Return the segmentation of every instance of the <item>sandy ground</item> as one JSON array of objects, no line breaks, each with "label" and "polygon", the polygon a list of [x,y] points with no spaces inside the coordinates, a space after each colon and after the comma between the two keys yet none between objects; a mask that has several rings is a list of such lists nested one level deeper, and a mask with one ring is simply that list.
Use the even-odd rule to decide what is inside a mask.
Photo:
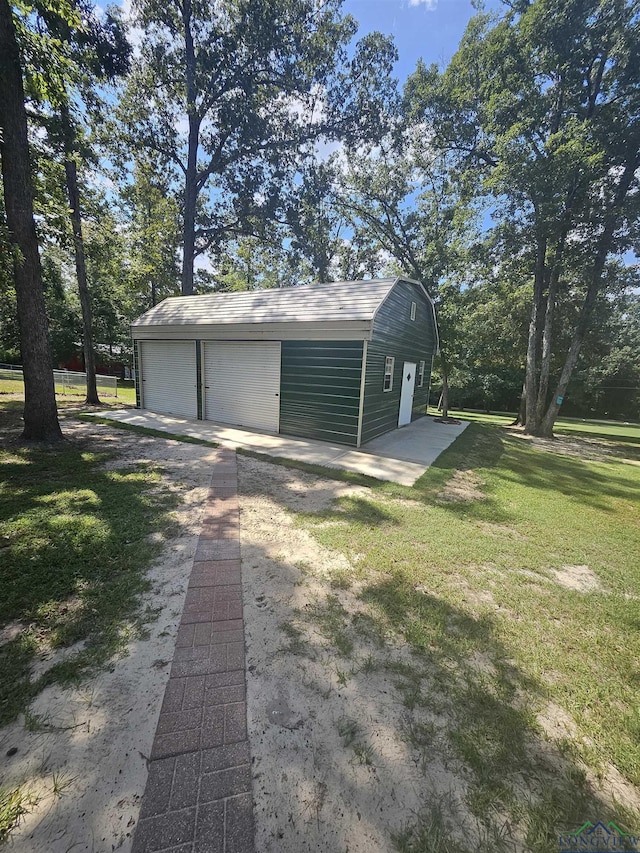
[{"label": "sandy ground", "polygon": [[[164,472],[164,485],[178,493],[181,502],[173,512],[180,528],[178,536],[167,541],[163,555],[150,570],[152,588],[142,605],[160,609],[158,620],[149,624],[148,637],[129,643],[127,655],[113,661],[110,667],[78,689],[46,688],[29,708],[42,725],[41,730],[27,731],[22,719],[0,731],[0,786],[26,785],[40,801],[10,836],[6,849],[31,853],[103,853],[130,850],[147,774],[145,758],[149,755],[168,674],[187,583],[198,538],[203,507],[212,472],[210,459],[214,451],[206,447],[137,435],[92,424],[67,421],[62,425],[66,434],[96,437],[96,443],[117,451],[121,464],[149,461],[160,463]],[[39,672],[51,665],[57,658],[46,656],[35,664]],[[14,748],[18,751],[9,758],[6,753]]]},{"label": "sandy ground", "polygon": [[[247,657],[248,721],[253,764],[257,851],[280,853],[386,851],[393,849],[393,836],[413,821],[424,804],[442,795],[462,798],[461,782],[435,758],[425,767],[424,753],[413,750],[404,733],[417,721],[418,711],[409,712],[400,701],[392,673],[367,666],[368,657],[379,652],[374,642],[359,638],[349,659],[336,657],[321,634],[305,622],[305,655],[286,652],[290,640],[282,626],[325,601],[334,594],[351,617],[363,609],[354,590],[332,589],[328,582],[330,573],[353,568],[347,557],[326,550],[296,525],[287,509],[314,511],[329,505],[334,497],[363,494],[365,490],[239,457],[242,553]],[[407,663],[411,655],[390,637],[383,654],[387,662]]]},{"label": "sandy ground", "polygon": [[586,462],[600,462],[613,460],[628,464],[636,465],[640,464],[637,460],[626,458],[624,443],[617,442],[614,436],[609,439],[605,439],[599,436],[591,436],[587,433],[583,436],[569,435],[558,433],[552,439],[528,435],[523,432],[521,427],[507,427],[508,432],[513,436],[529,442],[536,449],[563,455],[577,457]]}]

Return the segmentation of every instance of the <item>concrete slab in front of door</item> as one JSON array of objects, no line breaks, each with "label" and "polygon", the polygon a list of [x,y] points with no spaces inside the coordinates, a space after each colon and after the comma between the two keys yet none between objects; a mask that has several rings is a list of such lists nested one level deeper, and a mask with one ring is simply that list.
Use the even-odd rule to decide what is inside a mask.
[{"label": "concrete slab in front of door", "polygon": [[368,442],[362,449],[369,453],[408,463],[416,463],[422,466],[423,470],[430,466],[437,458],[468,426],[468,422],[464,421],[458,424],[446,424],[436,422],[434,418],[426,416],[413,422],[409,425],[393,431]]},{"label": "concrete slab in front of door", "polygon": [[468,424],[441,424],[426,416],[406,426],[371,441],[358,450],[350,449],[343,445],[281,435],[263,433],[238,427],[206,421],[197,421],[135,409],[125,409],[99,413],[99,417],[128,424],[215,442],[224,447],[245,449],[273,456],[341,469],[409,486],[413,484],[435,460],[464,430]]}]

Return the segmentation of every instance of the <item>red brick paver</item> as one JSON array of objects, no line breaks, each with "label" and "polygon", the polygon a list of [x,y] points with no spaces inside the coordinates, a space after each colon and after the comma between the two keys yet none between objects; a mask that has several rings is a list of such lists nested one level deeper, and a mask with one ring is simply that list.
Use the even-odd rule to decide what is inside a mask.
[{"label": "red brick paver", "polygon": [[206,509],[178,633],[170,676],[165,693],[149,763],[149,773],[132,852],[136,853],[254,853],[253,811],[249,746],[247,736],[244,643],[236,457],[234,451],[220,450],[215,464]]}]

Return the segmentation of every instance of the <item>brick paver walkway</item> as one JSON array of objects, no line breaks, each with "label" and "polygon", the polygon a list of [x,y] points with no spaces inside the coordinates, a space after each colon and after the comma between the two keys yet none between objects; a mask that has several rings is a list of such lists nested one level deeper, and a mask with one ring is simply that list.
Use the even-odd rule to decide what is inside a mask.
[{"label": "brick paver walkway", "polygon": [[254,838],[249,745],[247,740],[244,647],[236,457],[234,451],[218,450],[205,515],[192,570],[172,664],[149,763],[149,773],[132,853],[159,851],[169,853],[254,853]]}]

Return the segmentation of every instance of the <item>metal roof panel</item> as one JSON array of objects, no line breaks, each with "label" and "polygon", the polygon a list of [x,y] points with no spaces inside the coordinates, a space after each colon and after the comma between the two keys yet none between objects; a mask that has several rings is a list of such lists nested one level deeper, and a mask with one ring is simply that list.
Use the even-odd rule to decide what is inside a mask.
[{"label": "metal roof panel", "polygon": [[133,327],[196,325],[265,324],[282,323],[308,323],[346,321],[371,321],[377,309],[387,296],[398,279],[393,278],[305,285],[288,288],[219,293],[182,297],[171,297],[152,308],[132,323]]}]

